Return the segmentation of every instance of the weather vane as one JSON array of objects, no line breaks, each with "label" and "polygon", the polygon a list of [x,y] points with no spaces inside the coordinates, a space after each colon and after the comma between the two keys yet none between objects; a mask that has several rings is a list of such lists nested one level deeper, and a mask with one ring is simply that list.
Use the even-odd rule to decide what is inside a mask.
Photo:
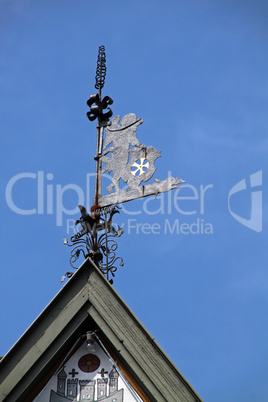
[{"label": "weather vane", "polygon": [[[92,206],[89,214],[85,207],[78,205],[82,216],[75,222],[83,228],[70,239],[71,243],[64,237],[63,243],[72,247],[70,262],[71,266],[76,269],[74,265],[82,253],[84,258],[90,257],[112,284],[114,282],[109,276],[114,276],[117,269],[117,264],[124,266],[122,257],[116,257],[115,252],[117,248],[116,238],[123,234],[123,230],[118,226],[114,227],[112,221],[113,215],[119,212],[118,204],[144,197],[168,191],[172,189],[179,188],[179,184],[185,182],[179,178],[169,177],[162,181],[155,178],[155,182],[144,185],[142,183],[150,180],[154,174],[156,169],[154,165],[156,159],[161,156],[161,152],[156,150],[153,146],[146,146],[140,143],[136,136],[136,130],[143,120],[132,113],[125,115],[121,120],[119,115],[109,121],[113,113],[109,106],[113,104],[113,100],[108,96],[101,97],[101,91],[104,86],[106,74],[106,63],[105,46],[99,46],[95,87],[99,92],[91,96],[87,102],[90,110],[86,115],[91,122],[97,119],[97,139],[95,160],[96,164],[95,185],[95,192]],[[108,194],[102,196],[102,177],[105,172],[112,173],[111,183],[107,188]],[[120,179],[126,184],[126,189],[120,188]],[[73,272],[68,272],[64,275],[68,277],[72,276]]]}]

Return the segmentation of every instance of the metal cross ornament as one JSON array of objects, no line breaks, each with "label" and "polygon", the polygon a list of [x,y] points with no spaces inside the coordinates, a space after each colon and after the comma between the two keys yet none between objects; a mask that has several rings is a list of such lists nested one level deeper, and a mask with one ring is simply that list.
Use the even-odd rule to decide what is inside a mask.
[{"label": "metal cross ornament", "polygon": [[[144,197],[168,191],[172,189],[179,188],[179,184],[185,182],[179,178],[169,177],[162,181],[155,178],[154,182],[145,185],[153,176],[156,169],[154,165],[156,159],[161,156],[161,152],[156,150],[153,146],[146,146],[140,143],[136,136],[137,127],[144,121],[132,113],[126,115],[121,119],[119,115],[109,121],[113,114],[110,106],[114,102],[108,95],[101,99],[101,91],[104,86],[106,74],[106,58],[104,46],[100,46],[98,56],[95,87],[99,92],[91,96],[87,102],[90,110],[86,115],[91,122],[97,119],[97,139],[95,160],[96,164],[95,191],[93,202],[90,213],[82,205],[78,206],[82,217],[75,222],[83,228],[70,239],[71,243],[65,238],[63,242],[72,248],[70,261],[72,268],[78,268],[73,265],[82,254],[84,258],[90,257],[112,284],[110,276],[114,276],[118,264],[123,267],[123,261],[121,257],[116,257],[115,252],[117,248],[116,238],[122,235],[123,231],[118,225],[116,229],[112,222],[114,214],[119,213],[118,204]],[[112,175],[111,182],[107,188],[108,194],[102,196],[102,176],[107,172]],[[73,273],[68,271],[65,276],[70,277]],[[125,184],[123,190],[120,185],[122,180]]]}]

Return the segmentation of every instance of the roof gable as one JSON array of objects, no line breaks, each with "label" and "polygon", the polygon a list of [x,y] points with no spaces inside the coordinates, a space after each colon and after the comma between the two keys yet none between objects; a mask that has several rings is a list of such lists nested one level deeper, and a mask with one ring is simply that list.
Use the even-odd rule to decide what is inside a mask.
[{"label": "roof gable", "polygon": [[137,391],[144,400],[155,401],[201,401],[201,399],[191,386],[124,302],[118,294],[91,260],[87,259],[17,342],[0,363],[0,374],[2,381],[0,388],[0,399],[4,401],[27,400],[33,400],[59,367],[81,335],[90,330],[98,330],[99,336],[112,354],[117,363],[129,374]]}]

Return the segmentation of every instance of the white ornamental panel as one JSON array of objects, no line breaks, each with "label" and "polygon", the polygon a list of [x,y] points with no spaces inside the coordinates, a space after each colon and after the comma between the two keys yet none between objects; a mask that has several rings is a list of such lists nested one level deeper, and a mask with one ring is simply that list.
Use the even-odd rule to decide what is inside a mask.
[{"label": "white ornamental panel", "polygon": [[34,402],[65,402],[76,401],[91,402],[95,401],[112,402],[129,402],[142,401],[135,391],[112,361],[97,342],[94,343],[95,351],[89,351],[85,343],[60,367],[47,384],[34,400]]}]

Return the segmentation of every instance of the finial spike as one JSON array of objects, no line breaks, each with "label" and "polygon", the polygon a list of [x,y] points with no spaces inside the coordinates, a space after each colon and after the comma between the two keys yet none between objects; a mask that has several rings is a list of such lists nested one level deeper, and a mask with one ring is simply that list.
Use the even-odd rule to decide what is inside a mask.
[{"label": "finial spike", "polygon": [[[123,266],[123,261],[121,257],[116,257],[115,252],[117,248],[117,244],[114,238],[120,237],[123,233],[123,229],[119,227],[115,228],[112,223],[113,215],[119,212],[116,205],[133,200],[151,195],[157,196],[157,194],[179,188],[179,184],[185,182],[179,178],[169,177],[164,180],[155,179],[154,183],[144,184],[152,178],[156,169],[154,162],[161,156],[161,152],[156,150],[153,146],[146,146],[141,143],[136,136],[137,127],[143,122],[143,118],[138,118],[133,112],[124,116],[120,122],[120,116],[115,116],[110,122],[113,113],[109,106],[113,104],[113,100],[107,95],[102,100],[101,91],[104,86],[106,74],[106,61],[105,46],[99,46],[95,87],[99,92],[91,95],[87,103],[90,109],[87,116],[91,122],[97,119],[97,135],[96,154],[94,158],[96,162],[95,191],[92,207],[89,214],[82,205],[78,205],[82,217],[75,222],[83,228],[70,239],[71,243],[64,239],[64,243],[72,248],[70,262],[72,267],[77,269],[73,264],[82,256],[91,258],[111,283],[114,281],[108,277],[114,275],[117,269],[116,265]],[[102,195],[102,176],[107,171],[112,174],[111,182],[107,188],[109,194]],[[126,183],[128,188],[120,188],[120,182]],[[67,272],[65,276],[70,277],[71,273]],[[107,213],[111,214],[108,219]]]},{"label": "finial spike", "polygon": [[104,87],[106,74],[106,61],[105,46],[100,46],[99,48],[96,73],[95,79],[96,81],[95,88],[97,89],[101,89]]}]

